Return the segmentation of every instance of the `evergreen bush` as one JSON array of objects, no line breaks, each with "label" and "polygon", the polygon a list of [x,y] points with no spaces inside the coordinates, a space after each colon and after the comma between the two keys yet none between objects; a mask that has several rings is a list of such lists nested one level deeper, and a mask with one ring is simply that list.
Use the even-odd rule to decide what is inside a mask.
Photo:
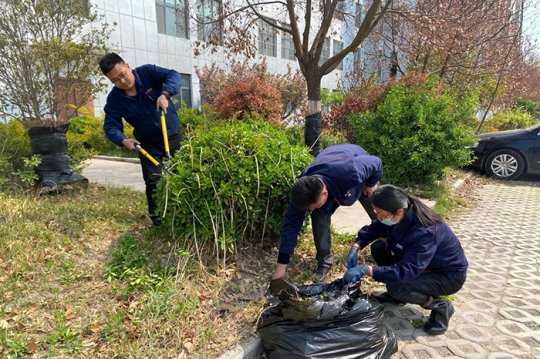
[{"label": "evergreen bush", "polygon": [[499,131],[528,128],[540,122],[536,119],[529,113],[521,109],[517,109],[515,110],[508,110],[500,111],[495,114],[491,120],[487,121],[487,126],[492,129],[490,130]]},{"label": "evergreen bush", "polygon": [[355,132],[358,144],[372,154],[381,157],[384,167],[384,182],[404,185],[413,184],[430,183],[443,177],[445,167],[451,166],[460,167],[470,162],[470,152],[464,147],[473,143],[471,120],[476,103],[476,96],[463,93],[459,95],[443,90],[435,79],[429,79],[422,83],[410,85],[397,84],[390,89],[382,102],[375,110],[350,115],[349,120]]},{"label": "evergreen bush", "polygon": [[20,186],[32,185],[37,178],[33,169],[39,163],[39,159],[32,157],[29,139],[25,131],[25,127],[22,121],[18,120],[14,120],[6,124],[0,123],[0,189],[7,189]]},{"label": "evergreen bush", "polygon": [[263,239],[275,239],[280,230],[283,216],[288,204],[288,194],[292,183],[304,168],[312,159],[306,147],[291,145],[284,133],[261,121],[254,120],[249,122],[236,122],[225,123],[208,128],[195,129],[192,137],[186,139],[172,161],[172,174],[167,175],[158,188],[158,196],[161,207],[165,214],[164,219],[173,227],[187,252],[200,254],[203,250],[212,250],[217,259],[225,260],[228,254],[235,251],[238,243],[262,243]]}]

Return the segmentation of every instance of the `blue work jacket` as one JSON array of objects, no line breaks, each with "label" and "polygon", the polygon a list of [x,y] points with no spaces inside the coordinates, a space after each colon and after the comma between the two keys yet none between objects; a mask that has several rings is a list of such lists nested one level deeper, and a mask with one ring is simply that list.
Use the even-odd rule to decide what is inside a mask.
[{"label": "blue work jacket", "polygon": [[[137,92],[136,96],[130,96],[116,86],[110,91],[104,108],[105,116],[103,128],[106,135],[113,143],[120,146],[126,137],[123,132],[124,128],[122,120],[123,117],[134,129],[134,137],[142,144],[154,144],[163,142],[163,137],[160,120],[161,111],[156,111],[156,102],[164,90],[174,94],[179,92],[181,79],[178,72],[153,65],[143,65],[133,70]],[[180,132],[180,122],[172,100],[170,99],[166,117],[166,124],[169,137]]]},{"label": "blue work jacket", "polygon": [[411,209],[407,209],[405,216],[400,222],[393,226],[388,226],[376,220],[361,229],[356,241],[362,249],[378,238],[385,237],[390,250],[398,261],[394,264],[389,266],[373,266],[373,278],[379,282],[388,283],[403,283],[416,278],[423,272],[437,272],[444,273],[450,276],[465,274],[468,267],[468,263],[459,240],[446,223],[441,223],[428,227],[424,226]]},{"label": "blue work jacket", "polygon": [[[308,176],[317,176],[324,182],[328,191],[328,198],[325,204],[319,210],[332,214],[340,205],[351,206],[360,198],[366,186],[371,187],[378,183],[383,173],[383,166],[380,158],[370,155],[359,146],[351,144],[337,144],[324,149],[314,160],[311,164],[306,167],[299,177]],[[298,209],[289,203],[285,216],[281,234],[278,263],[287,264],[297,244],[297,239],[305,218],[306,212]]]}]

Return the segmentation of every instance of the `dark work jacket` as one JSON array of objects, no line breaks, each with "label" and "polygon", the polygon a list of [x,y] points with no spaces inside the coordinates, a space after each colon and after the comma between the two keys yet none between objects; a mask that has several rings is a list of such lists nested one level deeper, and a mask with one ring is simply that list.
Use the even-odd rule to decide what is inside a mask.
[{"label": "dark work jacket", "polygon": [[388,250],[392,251],[397,260],[396,264],[388,266],[373,266],[373,278],[379,282],[388,283],[403,283],[414,279],[423,272],[437,272],[444,273],[449,276],[458,275],[465,275],[468,265],[463,249],[458,239],[446,223],[442,223],[427,227],[422,224],[412,210],[408,209],[403,219],[397,224],[393,226],[388,226],[377,220],[362,228],[356,241],[362,249],[375,240],[382,237],[386,238],[389,246]]},{"label": "dark work jacket", "polygon": [[[120,147],[124,138],[122,117],[134,128],[134,137],[143,144],[155,144],[163,142],[163,137],[160,120],[161,111],[156,111],[156,103],[163,91],[168,91],[174,95],[180,91],[180,74],[175,71],[152,65],[143,65],[133,70],[137,92],[135,97],[128,96],[124,91],[115,86],[110,92],[104,109],[105,117],[103,128],[107,138]],[[169,137],[180,132],[180,121],[171,99],[167,108],[166,123]]]},{"label": "dark work jacket", "polygon": [[[359,146],[351,144],[337,144],[324,149],[314,160],[310,165],[306,167],[299,177],[310,176],[316,176],[322,179],[326,186],[329,193],[327,201],[319,210],[332,214],[340,205],[351,206],[358,200],[363,193],[365,186],[372,187],[381,179],[383,172],[382,162],[378,157],[370,155]],[[306,212],[298,209],[290,204],[286,212],[281,234],[278,263],[287,264],[297,244],[298,236],[304,221]]]}]

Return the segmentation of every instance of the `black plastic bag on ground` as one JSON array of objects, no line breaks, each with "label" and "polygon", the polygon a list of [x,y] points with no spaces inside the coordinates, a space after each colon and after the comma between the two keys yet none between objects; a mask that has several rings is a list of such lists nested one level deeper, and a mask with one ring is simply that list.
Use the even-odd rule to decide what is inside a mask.
[{"label": "black plastic bag on ground", "polygon": [[72,171],[70,164],[70,160],[67,154],[67,143],[66,134],[70,124],[65,124],[54,127],[33,127],[28,130],[28,133],[33,154],[40,155],[41,161],[35,170],[39,178],[39,187],[53,188],[59,185],[63,184],[80,182],[85,183],[89,182],[86,178]]},{"label": "black plastic bag on ground", "polygon": [[328,284],[316,284],[296,288],[295,296],[282,300],[270,294],[267,299],[271,305],[263,311],[257,323],[257,331],[262,341],[264,352],[268,358],[295,359],[306,358],[388,358],[397,351],[397,343],[394,333],[388,330],[384,324],[384,314],[382,305],[362,294],[358,283],[350,285],[343,285],[340,279]]}]

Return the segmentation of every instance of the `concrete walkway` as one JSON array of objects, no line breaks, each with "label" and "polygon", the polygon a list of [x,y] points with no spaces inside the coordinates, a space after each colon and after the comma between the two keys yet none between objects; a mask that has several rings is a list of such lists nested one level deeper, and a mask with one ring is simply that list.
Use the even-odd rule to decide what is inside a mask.
[{"label": "concrete walkway", "polygon": [[109,160],[104,157],[100,158],[93,158],[89,161],[88,166],[83,170],[82,175],[86,177],[91,182],[107,186],[123,187],[127,187],[137,191],[143,192],[145,189],[141,167],[138,159]]},{"label": "concrete walkway", "polygon": [[[430,313],[414,305],[401,306],[386,304],[385,311],[388,327],[394,331],[399,340],[399,352],[391,358],[423,359],[432,358],[509,358],[540,358],[540,182],[496,182],[477,189],[478,202],[473,207],[449,224],[461,240],[470,264],[467,281],[463,288],[454,297],[455,313],[451,321],[449,330],[442,336],[429,336],[413,325]],[[140,190],[145,189],[138,164],[94,159],[83,173],[90,181],[106,185],[125,186]],[[354,233],[370,220],[359,205],[351,207],[341,207],[335,214],[332,220],[336,229],[343,232]],[[252,358],[258,347],[258,339],[252,339],[240,348],[225,354],[222,358]]]}]

